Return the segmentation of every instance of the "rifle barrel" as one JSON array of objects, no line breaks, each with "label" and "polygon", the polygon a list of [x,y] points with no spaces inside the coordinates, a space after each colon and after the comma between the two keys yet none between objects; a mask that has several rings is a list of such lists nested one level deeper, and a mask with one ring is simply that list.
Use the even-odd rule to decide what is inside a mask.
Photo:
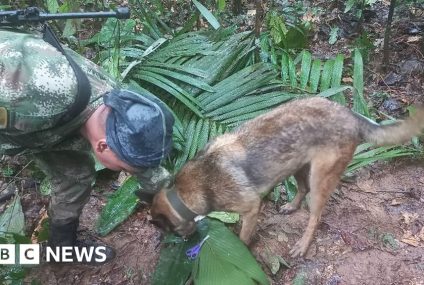
[{"label": "rifle barrel", "polygon": [[0,11],[0,26],[17,25],[27,23],[41,23],[49,20],[62,19],[70,19],[93,18],[105,18],[114,17],[120,19],[128,19],[130,16],[130,10],[126,7],[120,7],[115,10],[117,11],[103,12],[86,12],[64,13],[59,13],[55,14],[45,13],[41,12],[39,8],[31,7],[23,10],[5,11]]},{"label": "rifle barrel", "polygon": [[123,8],[118,8],[117,11],[103,12],[97,12],[65,13],[52,14],[44,13],[40,13],[40,17],[43,21],[57,19],[64,19],[85,18],[104,18],[115,17],[119,19],[128,19],[130,14],[128,8],[121,7]]}]

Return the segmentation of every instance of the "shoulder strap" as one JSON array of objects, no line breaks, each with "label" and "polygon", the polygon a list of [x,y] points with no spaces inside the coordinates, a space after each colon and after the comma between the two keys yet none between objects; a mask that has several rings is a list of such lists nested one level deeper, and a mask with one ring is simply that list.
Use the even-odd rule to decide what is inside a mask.
[{"label": "shoulder strap", "polygon": [[43,30],[43,40],[50,44],[59,50],[67,59],[73,70],[76,77],[77,83],[77,94],[73,104],[69,107],[67,111],[58,122],[58,124],[63,124],[68,122],[79,115],[87,106],[89,102],[91,95],[91,88],[90,83],[85,73],[81,69],[78,64],[74,61],[72,57],[67,54],[61,45],[55,34],[46,23]]}]

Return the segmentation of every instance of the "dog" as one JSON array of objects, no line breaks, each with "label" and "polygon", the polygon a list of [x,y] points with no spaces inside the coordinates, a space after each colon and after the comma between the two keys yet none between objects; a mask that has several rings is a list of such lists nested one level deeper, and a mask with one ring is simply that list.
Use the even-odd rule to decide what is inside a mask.
[{"label": "dog", "polygon": [[310,191],[310,214],[308,224],[302,237],[290,251],[291,257],[304,256],[311,243],[327,200],[338,184],[341,176],[352,158],[357,145],[363,142],[370,142],[376,145],[389,145],[402,143],[421,132],[424,127],[424,112],[422,107],[418,108],[415,114],[404,121],[382,126],[332,101],[317,96],[305,99],[298,99],[282,105],[241,125],[235,130],[217,137],[207,144],[194,159],[188,161],[176,175],[173,184],[155,195],[151,207],[152,223],[168,231],[173,231],[183,236],[191,235],[195,230],[194,218],[198,215],[206,215],[212,211],[238,212],[242,217],[242,225],[239,236],[242,241],[248,245],[257,223],[262,199],[274,186],[293,174],[298,184],[298,191],[293,201],[282,207],[282,212],[287,215],[298,209],[304,196]]}]

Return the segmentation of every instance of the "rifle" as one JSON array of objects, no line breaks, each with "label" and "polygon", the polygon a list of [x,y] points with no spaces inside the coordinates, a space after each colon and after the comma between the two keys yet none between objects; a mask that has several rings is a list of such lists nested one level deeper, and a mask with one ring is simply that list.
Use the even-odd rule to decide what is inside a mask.
[{"label": "rifle", "polygon": [[87,12],[65,13],[60,13],[54,14],[44,13],[40,8],[36,7],[30,7],[21,10],[5,11],[0,11],[0,27],[5,26],[14,26],[26,24],[31,24],[44,23],[45,21],[57,19],[64,19],[87,18],[105,18],[114,17],[118,19],[128,19],[130,16],[130,10],[126,7],[119,7],[116,11],[106,12]]}]

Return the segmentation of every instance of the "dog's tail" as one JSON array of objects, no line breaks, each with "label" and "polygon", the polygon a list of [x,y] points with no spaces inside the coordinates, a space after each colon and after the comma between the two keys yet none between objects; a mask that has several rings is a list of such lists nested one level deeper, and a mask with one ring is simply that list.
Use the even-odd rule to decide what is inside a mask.
[{"label": "dog's tail", "polygon": [[416,110],[414,114],[403,121],[396,122],[388,125],[380,125],[371,121],[364,117],[357,115],[359,123],[359,129],[362,139],[368,142],[372,143],[378,146],[387,145],[391,145],[405,143],[413,137],[421,133],[424,128],[424,106],[416,106]]}]

